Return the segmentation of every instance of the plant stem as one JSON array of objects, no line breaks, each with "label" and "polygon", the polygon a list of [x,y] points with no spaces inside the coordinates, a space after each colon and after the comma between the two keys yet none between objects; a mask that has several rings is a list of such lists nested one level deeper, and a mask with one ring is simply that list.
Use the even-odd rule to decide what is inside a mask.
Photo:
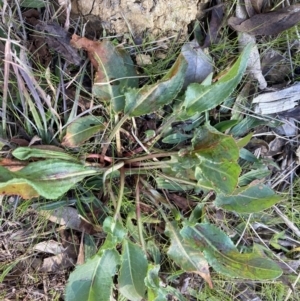
[{"label": "plant stem", "polygon": [[147,195],[147,196],[152,202],[159,211],[161,214],[163,218],[166,223],[169,223],[169,221],[167,217],[164,212],[163,208],[157,203],[157,201],[153,195],[148,191],[144,191],[144,194]]},{"label": "plant stem", "polygon": [[[116,133],[115,138],[116,136],[116,140],[117,156],[120,157],[121,157],[121,142],[120,133],[120,129],[118,129],[118,131]],[[117,113],[115,116],[115,123],[119,124],[117,123],[119,120],[119,116]]]},{"label": "plant stem", "polygon": [[170,166],[168,164],[174,163],[174,162],[170,160],[168,161],[151,162],[144,162],[146,163],[138,162],[136,163],[131,166],[133,168],[145,167],[160,168],[166,168]]},{"label": "plant stem", "polygon": [[136,196],[135,200],[136,204],[136,212],[138,231],[139,237],[142,248],[145,254],[147,253],[145,242],[143,235],[143,226],[141,218],[140,205],[140,199],[139,182],[139,176],[137,176],[136,185]]},{"label": "plant stem", "polygon": [[124,166],[124,162],[122,161],[118,163],[109,168],[104,172],[103,177],[103,185],[105,188],[105,182],[106,178],[108,175],[108,174],[112,173],[112,172],[117,170]]},{"label": "plant stem", "polygon": [[124,123],[125,123],[129,116],[126,113],[117,124],[116,124],[107,140],[103,147],[101,155],[104,156],[105,156],[106,153],[111,142],[114,138],[116,134]]},{"label": "plant stem", "polygon": [[135,162],[137,162],[145,160],[154,159],[152,158],[166,157],[174,155],[176,155],[179,153],[176,151],[172,152],[159,153],[147,155],[135,158],[125,160],[123,161],[127,164]]},{"label": "plant stem", "polygon": [[163,124],[157,131],[157,133],[159,133],[152,141],[151,139],[151,143],[152,147],[159,139],[161,139],[163,132],[164,134],[165,129],[169,127],[174,121],[176,121],[177,112],[174,112],[166,122],[166,123]]},{"label": "plant stem", "polygon": [[175,182],[183,184],[190,185],[195,187],[199,187],[198,186],[196,182],[186,180],[174,177],[165,175],[166,174],[158,173],[158,175],[162,177],[172,181]]},{"label": "plant stem", "polygon": [[121,167],[120,170],[120,187],[118,199],[117,203],[117,207],[114,215],[114,219],[116,222],[119,217],[119,215],[122,203],[124,191],[125,181],[125,172],[124,167]]}]

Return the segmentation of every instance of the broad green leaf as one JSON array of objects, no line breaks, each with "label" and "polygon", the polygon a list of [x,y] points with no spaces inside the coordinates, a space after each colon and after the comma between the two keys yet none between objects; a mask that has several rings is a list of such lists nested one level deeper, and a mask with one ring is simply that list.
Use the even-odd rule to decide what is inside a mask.
[{"label": "broad green leaf", "polygon": [[180,234],[176,224],[174,223],[168,223],[166,229],[166,234],[171,238],[171,244],[169,248],[167,253],[170,258],[182,269],[187,272],[191,272],[199,274],[209,285],[212,289],[212,284],[210,276],[208,264],[202,253],[199,249],[192,246],[184,240]]},{"label": "broad green leaf", "polygon": [[57,147],[49,146],[42,146],[37,147],[33,146],[31,147],[19,147],[12,152],[13,156],[20,160],[27,160],[31,158],[57,159],[78,162],[78,159],[66,153],[65,152],[64,150]]},{"label": "broad green leaf", "polygon": [[46,6],[46,3],[49,1],[43,0],[21,0],[20,5],[20,6],[28,8],[42,8]]},{"label": "broad green leaf", "polygon": [[78,182],[88,176],[95,174],[95,170],[88,169],[80,164],[59,160],[49,159],[49,160],[33,162],[29,164],[18,172],[12,172],[0,166],[0,194],[11,195],[19,195],[26,199],[42,196],[48,199],[55,199],[61,196],[74,186]]},{"label": "broad green leaf", "polygon": [[221,194],[217,195],[215,202],[214,202],[216,206],[221,207],[227,210],[234,211],[240,213],[254,213],[265,210],[281,200],[283,199],[280,196],[276,195],[272,189],[265,185],[259,183],[259,185],[240,188],[235,190],[230,196],[226,196]]},{"label": "broad green leaf", "polygon": [[93,258],[88,260],[85,264],[77,266],[75,270],[70,275],[66,288],[66,292],[65,301],[110,301],[110,298],[113,287],[113,281],[112,277],[116,274],[117,268],[119,264],[119,254],[114,250],[108,250],[103,251],[102,255],[96,254]]},{"label": "broad green leaf", "polygon": [[198,181],[198,185],[199,185],[207,189],[214,189],[215,191],[227,194],[231,194],[237,186],[238,181],[238,177],[240,173],[240,168],[238,164],[233,162],[215,163],[209,161],[204,158],[198,168],[196,166],[195,175]]},{"label": "broad green leaf", "polygon": [[68,147],[76,147],[80,145],[84,142],[92,137],[100,131],[105,129],[105,126],[103,122],[103,118],[90,115],[89,116],[85,116],[78,119],[70,124],[67,128],[66,134],[64,138],[63,139],[62,145]]},{"label": "broad green leaf", "polygon": [[196,83],[189,85],[186,92],[184,101],[183,106],[186,110],[187,114],[192,115],[196,113],[204,112],[213,108],[222,103],[225,99],[229,97],[239,83],[246,69],[249,56],[251,51],[252,45],[248,44],[243,51],[238,59],[225,76],[222,77],[219,81],[212,85],[208,86],[201,85]]},{"label": "broad green leaf", "polygon": [[94,81],[93,90],[93,94],[102,101],[111,102],[114,111],[119,112],[124,109],[125,102],[124,89],[131,87],[133,88],[138,86],[138,80],[134,65],[129,53],[120,47],[115,47],[109,40],[97,41],[91,41],[82,38],[74,42],[76,47],[81,48],[81,47],[87,50],[90,58],[92,58],[93,66],[97,65],[97,70]]},{"label": "broad green leaf", "polygon": [[254,252],[250,253],[240,253],[228,236],[214,225],[204,223],[202,224],[197,224],[193,227],[189,226],[184,227],[180,232],[184,239],[192,246],[201,250],[209,264],[218,272],[231,277],[245,278],[248,279],[259,280],[274,279],[278,277],[282,274],[282,270],[272,260],[263,257],[261,253]]},{"label": "broad green leaf", "polygon": [[195,176],[198,181],[198,184],[206,188],[215,190],[222,193],[229,194],[235,189],[238,182],[238,177],[240,173],[240,168],[237,162],[239,155],[239,150],[233,138],[219,132],[208,124],[195,131],[194,137],[192,140],[192,148],[181,151],[179,155],[179,167],[189,168],[189,169],[195,166]]},{"label": "broad green leaf", "polygon": [[144,280],[146,276],[148,263],[145,255],[141,248],[137,245],[127,240],[123,241],[122,254],[122,261],[120,270],[119,281],[119,289],[122,294],[123,295],[130,300],[134,301],[138,301],[142,300],[145,296],[146,287],[145,286]]},{"label": "broad green leaf", "polygon": [[163,78],[163,79],[152,85],[146,85],[139,89],[132,89],[125,93],[126,98],[125,113],[132,117],[139,116],[153,112],[157,110],[163,106],[169,103],[175,98],[182,88],[184,80],[185,73],[187,68],[187,63],[183,56],[179,55],[174,65],[169,71]]}]

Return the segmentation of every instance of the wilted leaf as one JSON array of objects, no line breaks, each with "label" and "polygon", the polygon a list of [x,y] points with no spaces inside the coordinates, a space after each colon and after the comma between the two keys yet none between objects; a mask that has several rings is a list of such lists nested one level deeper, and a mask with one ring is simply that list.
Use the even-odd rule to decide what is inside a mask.
[{"label": "wilted leaf", "polygon": [[[239,47],[241,52],[249,43],[254,44],[252,49],[248,60],[247,71],[250,76],[257,80],[259,84],[259,88],[262,90],[267,87],[267,83],[262,73],[261,63],[260,56],[256,42],[256,38],[249,34],[244,32],[238,35]],[[240,2],[236,4],[236,17],[246,20],[249,15],[250,17],[255,14],[252,6],[249,0],[246,1],[245,4]],[[249,94],[250,84],[246,84],[241,93],[245,94]],[[235,103],[235,106],[238,107],[239,103]],[[247,14],[248,11],[248,15]]]},{"label": "wilted leaf", "polygon": [[[244,0],[244,2],[238,2],[237,5],[242,6],[244,6],[245,10],[245,13],[246,11],[248,17],[251,17],[256,14],[255,11],[254,6],[253,8],[252,1],[250,0]],[[238,14],[237,17],[239,17]]]},{"label": "wilted leaf", "polygon": [[122,262],[120,270],[119,281],[119,287],[121,294],[130,300],[134,301],[138,301],[142,300],[145,296],[146,289],[144,281],[147,273],[147,267],[148,263],[145,255],[141,248],[135,244],[127,240],[123,241],[122,256]]},{"label": "wilted leaf", "polygon": [[264,0],[250,0],[252,5],[252,6],[258,15],[261,12],[265,2]]},{"label": "wilted leaf", "polygon": [[213,63],[211,58],[203,52],[196,40],[195,39],[192,41],[184,44],[181,50],[181,52],[187,62],[188,66],[186,72],[183,87],[184,90],[189,84],[194,83],[201,83],[209,74],[213,72]]},{"label": "wilted leaf", "polygon": [[13,156],[20,160],[27,160],[31,158],[57,159],[78,162],[78,159],[66,153],[65,153],[64,149],[52,146],[40,145],[41,146],[23,147],[19,147],[12,152]]},{"label": "wilted leaf", "polygon": [[211,16],[210,20],[209,25],[208,33],[205,39],[204,43],[202,47],[204,48],[208,47],[213,43],[215,43],[217,38],[218,32],[223,21],[224,9],[223,5],[217,5],[212,7]]},{"label": "wilted leaf", "polygon": [[280,33],[285,30],[290,28],[297,24],[300,20],[300,4],[296,4],[289,6],[273,11],[267,13],[257,14],[247,20],[242,19],[233,17],[229,18],[228,23],[232,28],[238,31],[242,32],[246,32],[252,35],[276,35]]},{"label": "wilted leaf", "polygon": [[273,85],[286,82],[286,79],[290,76],[291,72],[290,60],[289,59],[287,53],[282,53],[278,50],[276,50],[272,48],[268,48],[262,55],[261,53],[261,59],[262,71],[265,76],[266,80],[268,81],[269,85],[273,86]]},{"label": "wilted leaf", "polygon": [[[75,65],[81,66],[82,60],[77,51],[70,44],[70,37],[67,31],[58,24],[56,23],[46,23],[41,21],[37,21],[39,22],[34,26],[37,31],[42,33],[43,37],[50,48],[54,50],[65,58],[69,62]],[[31,2],[42,2],[35,0]],[[30,1],[32,0],[25,0]]]},{"label": "wilted leaf", "polygon": [[111,301],[110,297],[112,292],[113,286],[113,281],[112,277],[115,275],[119,261],[119,254],[114,250],[104,250],[102,254],[96,254],[93,258],[88,260],[85,264],[77,266],[75,270],[70,275],[68,283],[66,287],[66,293],[65,300],[68,301]]},{"label": "wilted leaf", "polygon": [[[260,114],[268,114],[281,113],[290,109],[294,108],[297,104],[300,98],[300,84],[296,84],[292,86],[278,91],[265,93],[259,95],[253,99],[253,103],[257,104],[255,108],[255,111]],[[300,7],[299,10],[300,12]]]},{"label": "wilted leaf", "polygon": [[0,194],[11,195],[19,195],[26,199],[41,196],[50,199],[56,199],[73,187],[79,181],[88,176],[95,174],[97,171],[86,168],[80,164],[68,162],[60,160],[44,160],[46,161],[32,162],[18,172],[11,172],[0,165]]},{"label": "wilted leaf", "polygon": [[40,242],[33,247],[33,250],[47,253],[54,254],[58,254],[63,253],[64,249],[61,243],[58,242],[53,240],[47,240],[49,241],[44,241]]},{"label": "wilted leaf", "polygon": [[215,206],[221,207],[227,210],[234,211],[240,213],[254,213],[265,210],[281,200],[282,198],[276,194],[272,189],[260,183],[259,185],[240,188],[235,191],[229,196],[225,196],[221,194],[217,195],[215,202]]},{"label": "wilted leaf", "polygon": [[240,253],[228,236],[214,225],[202,223],[204,224],[198,224],[193,227],[188,226],[183,228],[180,233],[187,242],[192,246],[200,249],[204,255],[209,264],[218,272],[231,277],[245,278],[248,279],[259,280],[274,279],[278,277],[282,274],[282,270],[270,259],[262,257],[262,253]]},{"label": "wilted leaf", "polygon": [[209,285],[211,289],[213,287],[210,276],[208,264],[201,251],[197,248],[195,248],[183,240],[175,223],[167,224],[166,233],[171,239],[171,244],[169,248],[167,253],[170,258],[182,269],[187,272],[191,272],[199,274]]},{"label": "wilted leaf", "polygon": [[28,164],[27,162],[23,162],[15,159],[3,158],[4,159],[0,159],[0,166],[4,167],[10,171],[17,171],[23,168]]},{"label": "wilted leaf", "polygon": [[103,118],[90,115],[88,116],[82,117],[73,122],[67,127],[67,131],[62,143],[63,146],[70,147],[76,147],[92,137],[100,131],[104,129],[106,127],[103,123]]},{"label": "wilted leaf", "polygon": [[119,47],[114,47],[112,43],[108,40],[98,41],[93,41],[86,38],[73,35],[72,37],[71,44],[75,47],[80,49],[82,48],[88,52],[88,56],[96,70],[96,72],[93,89],[93,93],[103,101],[111,101],[114,111],[118,112],[124,109],[124,88],[132,87],[133,88],[138,86],[138,80],[136,77],[136,72],[132,61],[129,54],[123,49]]},{"label": "wilted leaf", "polygon": [[79,231],[85,231],[85,233],[89,233],[90,234],[95,233],[97,229],[99,232],[99,226],[95,226],[82,219],[81,218],[77,209],[70,207],[59,207],[59,208],[52,210],[38,210],[39,215],[41,215],[52,222],[60,225],[63,226],[68,229],[71,229]]},{"label": "wilted leaf", "polygon": [[62,253],[49,257],[45,258],[43,261],[43,263],[39,270],[40,272],[44,272],[45,273],[50,272],[54,273],[58,271],[59,270],[63,270],[74,266],[75,260],[69,257],[67,253]]},{"label": "wilted leaf", "polygon": [[188,115],[192,116],[196,113],[204,112],[211,109],[215,107],[224,101],[232,93],[235,88],[239,83],[245,71],[247,66],[247,62],[253,45],[248,45],[243,51],[238,59],[225,76],[221,78],[218,82],[212,85],[206,86],[199,84],[193,84],[189,85],[185,94],[185,99],[183,105]]},{"label": "wilted leaf", "polygon": [[280,117],[291,118],[298,120],[300,120],[300,106],[298,106],[294,108],[283,112],[278,113],[278,114]]},{"label": "wilted leaf", "polygon": [[139,116],[153,112],[157,110],[163,106],[169,103],[175,98],[182,88],[185,74],[187,69],[187,63],[183,55],[179,55],[174,65],[169,71],[163,78],[163,79],[152,85],[146,85],[139,89],[133,89],[126,93],[126,100],[125,113],[132,117],[135,116]]}]

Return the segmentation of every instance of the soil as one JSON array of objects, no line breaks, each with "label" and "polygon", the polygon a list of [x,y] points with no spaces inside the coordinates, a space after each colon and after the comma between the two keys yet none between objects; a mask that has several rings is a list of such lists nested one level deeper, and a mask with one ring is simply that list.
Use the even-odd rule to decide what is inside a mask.
[{"label": "soil", "polygon": [[72,0],[72,9],[74,14],[80,14],[90,21],[96,23],[111,34],[122,35],[129,33],[136,39],[141,39],[145,36],[155,38],[169,37],[175,34],[185,36],[188,32],[188,25],[193,21],[203,15],[203,10],[208,0],[118,0],[102,0],[98,1],[92,0]]}]

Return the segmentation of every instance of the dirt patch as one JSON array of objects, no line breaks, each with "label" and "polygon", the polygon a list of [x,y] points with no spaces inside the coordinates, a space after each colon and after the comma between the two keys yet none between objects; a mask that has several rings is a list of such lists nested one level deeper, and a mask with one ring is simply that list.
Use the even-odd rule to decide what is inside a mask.
[{"label": "dirt patch", "polygon": [[132,34],[136,38],[141,38],[145,35],[155,38],[160,37],[168,37],[172,35],[180,33],[185,36],[188,31],[188,25],[194,20],[202,15],[202,9],[209,0],[139,0],[104,0],[100,1],[88,0],[74,0],[72,3],[73,12],[84,16],[94,22],[98,18],[102,27],[110,33],[121,35],[128,33]]}]

